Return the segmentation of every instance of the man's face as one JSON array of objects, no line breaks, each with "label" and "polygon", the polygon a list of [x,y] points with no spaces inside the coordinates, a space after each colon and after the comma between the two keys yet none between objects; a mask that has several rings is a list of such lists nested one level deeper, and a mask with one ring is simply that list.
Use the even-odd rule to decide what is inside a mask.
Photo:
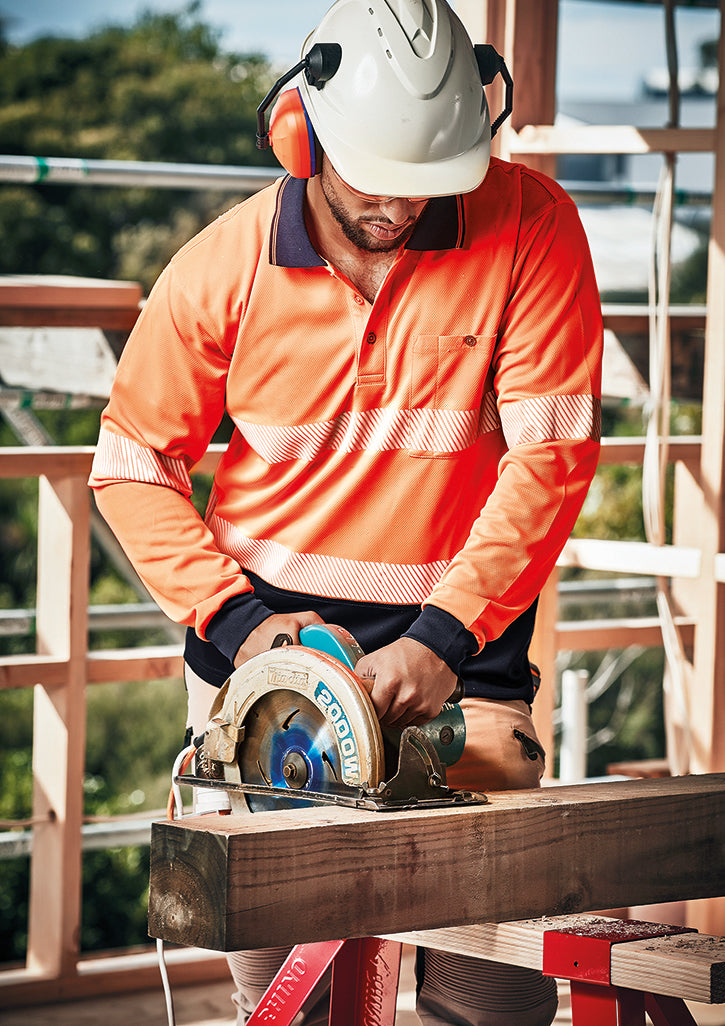
[{"label": "man's face", "polygon": [[324,157],[321,175],[321,188],[330,210],[348,240],[359,249],[366,252],[389,252],[402,247],[409,238],[428,200],[391,197],[370,196],[359,192],[346,184],[334,169],[328,159]]}]

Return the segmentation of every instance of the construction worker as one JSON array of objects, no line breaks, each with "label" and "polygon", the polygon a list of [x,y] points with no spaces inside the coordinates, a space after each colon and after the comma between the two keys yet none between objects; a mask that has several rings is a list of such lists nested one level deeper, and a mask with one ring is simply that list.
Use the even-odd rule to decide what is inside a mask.
[{"label": "construction worker", "polygon": [[[190,726],[202,732],[214,694],[236,666],[310,623],[329,622],[349,629],[366,653],[356,672],[375,679],[372,700],[382,724],[419,724],[437,715],[459,677],[465,686],[466,749],[448,784],[485,791],[538,786],[545,760],[530,717],[537,678],[527,658],[538,596],[572,528],[596,467],[600,417],[601,311],[587,243],[574,205],[558,185],[538,172],[490,157],[491,124],[483,88],[485,51],[475,49],[446,0],[337,0],[303,46],[304,65],[277,85],[269,136],[287,176],[221,216],[176,254],[155,285],[124,350],[101,429],[91,480],[99,506],[162,610],[188,628],[185,657]],[[428,950],[420,960],[418,1013],[425,1026],[444,1024],[542,1026],[553,1021],[556,984],[539,973]],[[243,1023],[285,954],[277,950],[232,954],[239,1022]],[[201,457],[226,410],[235,428],[219,467],[204,520],[192,507],[189,470]],[[307,1007],[305,1023],[326,1022],[325,995]],[[264,104],[260,107],[260,138],[266,140]]]}]

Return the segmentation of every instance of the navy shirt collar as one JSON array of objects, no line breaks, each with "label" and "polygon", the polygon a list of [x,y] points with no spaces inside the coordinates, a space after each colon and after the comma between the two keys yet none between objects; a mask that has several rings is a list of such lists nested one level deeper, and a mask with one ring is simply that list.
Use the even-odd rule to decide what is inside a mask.
[{"label": "navy shirt collar", "polygon": [[[306,267],[325,266],[325,262],[315,250],[309,238],[304,219],[304,201],[306,180],[287,176],[281,183],[278,190],[276,207],[271,227],[269,256],[271,264],[288,267]],[[417,251],[451,249],[460,248],[463,243],[465,225],[462,197],[458,196],[434,197],[428,203],[405,248]]]}]

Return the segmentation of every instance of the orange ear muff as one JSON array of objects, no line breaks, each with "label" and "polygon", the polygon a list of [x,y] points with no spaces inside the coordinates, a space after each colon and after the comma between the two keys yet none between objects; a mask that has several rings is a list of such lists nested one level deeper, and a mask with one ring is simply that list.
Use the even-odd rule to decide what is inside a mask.
[{"label": "orange ear muff", "polygon": [[281,93],[272,111],[269,127],[269,137],[274,152],[281,165],[294,177],[303,179],[314,177],[321,169],[321,149],[314,130],[306,111],[299,88],[295,88]]}]

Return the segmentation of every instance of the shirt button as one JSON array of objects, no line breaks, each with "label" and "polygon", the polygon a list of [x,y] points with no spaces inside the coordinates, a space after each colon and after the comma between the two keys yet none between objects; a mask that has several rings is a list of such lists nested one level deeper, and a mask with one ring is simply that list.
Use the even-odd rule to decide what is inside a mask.
[{"label": "shirt button", "polygon": [[376,337],[376,333],[371,331],[372,332],[369,332],[366,339],[367,343],[372,344],[376,341],[377,335]]},{"label": "shirt button", "polygon": [[361,306],[365,303],[362,297],[358,295],[355,295],[354,299],[357,304]]},{"label": "shirt button", "polygon": [[473,347],[477,345],[477,340],[475,336],[467,335],[464,339],[465,345],[469,347]]}]

